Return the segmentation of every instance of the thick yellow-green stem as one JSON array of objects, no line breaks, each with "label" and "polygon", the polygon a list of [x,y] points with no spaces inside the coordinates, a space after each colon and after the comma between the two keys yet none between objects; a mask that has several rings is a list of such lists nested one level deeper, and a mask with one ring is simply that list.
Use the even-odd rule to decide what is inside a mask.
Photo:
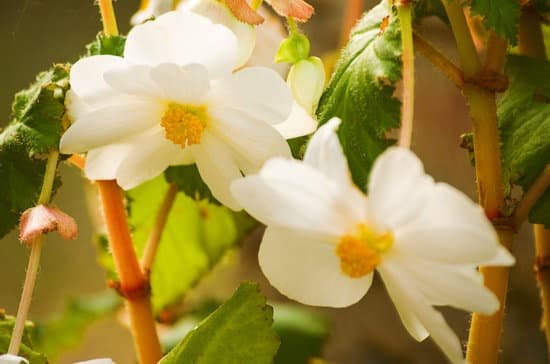
[{"label": "thick yellow-green stem", "polygon": [[[499,218],[500,210],[504,203],[504,187],[501,168],[500,145],[496,109],[496,100],[495,93],[485,86],[477,78],[485,72],[500,73],[504,64],[506,43],[496,36],[489,37],[489,43],[487,47],[487,58],[483,65],[480,62],[461,3],[457,0],[443,0],[456,41],[466,82],[463,92],[467,100],[473,125],[474,139],[474,150],[476,165],[476,178],[479,201],[490,219]],[[483,267],[479,269],[484,277],[485,285],[498,297],[500,304],[499,311],[490,317],[474,313],[472,317],[467,348],[467,358],[471,364],[492,364],[497,362],[508,281],[509,267]],[[513,238],[513,231],[504,229],[497,229],[500,241],[503,246],[510,248]]]},{"label": "thick yellow-green stem", "polygon": [[[141,268],[133,244],[127,220],[124,204],[124,195],[114,180],[97,181],[103,212],[108,234],[108,238],[116,269],[120,279],[119,291],[124,297],[130,318],[131,330],[140,364],[155,364],[162,356],[162,351],[154,319],[150,297],[150,287],[148,278]],[[118,35],[115,15],[111,0],[99,0],[100,11],[106,35]]]},{"label": "thick yellow-green stem", "polygon": [[[535,269],[541,301],[542,311],[542,328],[545,334],[547,345],[547,360],[550,360],[550,229],[546,229],[544,225],[534,224],[535,250]],[[520,53],[529,56],[542,59],[546,59],[546,55],[540,17],[536,10],[530,6],[524,8],[520,17],[519,44]],[[550,184],[550,163],[540,176],[526,193],[515,211],[515,219],[517,224],[523,222],[531,208],[538,199],[547,189]]]},{"label": "thick yellow-green stem", "polygon": [[[25,280],[16,318],[8,350],[8,354],[16,355],[18,354],[24,330],[25,323],[27,319],[40,262],[41,252],[43,244],[43,237],[39,236],[35,240],[31,242],[31,250],[26,273]],[[49,203],[55,178],[58,159],[59,155],[59,151],[53,151],[49,153],[42,186],[37,205],[45,204]]]},{"label": "thick yellow-green stem", "polygon": [[415,77],[414,50],[412,24],[412,11],[410,1],[402,1],[397,4],[397,10],[400,23],[402,47],[402,65],[403,69],[402,73],[403,83],[402,112],[401,123],[401,127],[399,139],[399,145],[410,149],[412,139],[414,116],[414,97]]}]

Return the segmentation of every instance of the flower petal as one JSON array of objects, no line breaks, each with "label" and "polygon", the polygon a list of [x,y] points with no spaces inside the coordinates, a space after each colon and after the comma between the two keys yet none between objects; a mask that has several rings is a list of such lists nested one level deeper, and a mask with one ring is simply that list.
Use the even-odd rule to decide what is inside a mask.
[{"label": "flower petal", "polygon": [[329,178],[344,186],[351,185],[351,177],[346,159],[344,153],[337,135],[336,130],[342,121],[337,118],[332,118],[316,132],[309,142],[304,157],[304,162],[312,166],[322,172]]},{"label": "flower petal", "polygon": [[274,71],[270,69],[262,67],[248,67],[212,85],[211,95],[209,95],[212,105],[219,107],[235,109],[265,123],[276,124],[283,122],[290,116],[293,102],[290,90],[282,78]]},{"label": "flower petal", "polygon": [[114,96],[118,93],[110,87],[104,80],[103,76],[105,72],[122,67],[127,65],[126,61],[121,57],[106,55],[100,55],[82,58],[75,63],[71,68],[70,73],[70,78],[71,90],[83,99],[87,103],[93,103],[100,102]]},{"label": "flower petal", "polygon": [[254,49],[256,40],[256,31],[255,27],[237,20],[225,4],[216,0],[192,0],[185,2],[181,2],[178,9],[188,10],[209,18],[216,24],[220,24],[226,26],[234,33],[238,40],[238,54],[235,68],[239,68],[247,63]]},{"label": "flower petal", "polygon": [[[399,267],[391,264],[383,263],[377,268],[389,292],[391,297],[399,311],[403,310],[414,318],[414,323],[425,328],[432,338],[452,363],[464,363],[464,359],[461,344],[458,338],[446,322],[442,314],[429,305],[407,282],[399,274]],[[415,338],[422,337],[420,326],[410,327],[411,322],[405,324],[405,320],[404,323],[411,334]],[[416,331],[410,332],[413,327]]]},{"label": "flower petal", "polygon": [[179,66],[175,64],[160,64],[152,69],[150,75],[152,79],[163,92],[165,97],[173,101],[188,104],[197,104],[201,102],[210,87],[209,82],[208,73],[205,67],[199,64],[191,64],[183,66]]},{"label": "flower petal", "polygon": [[409,223],[394,230],[394,234],[396,242],[395,247],[404,251],[409,255],[451,264],[466,264],[477,265],[489,261],[497,255],[500,247],[496,233],[480,207],[461,192],[444,183],[437,183],[426,200],[425,205]]},{"label": "flower petal", "polygon": [[10,354],[2,354],[4,355],[0,355],[0,364],[21,364],[26,363],[24,364],[29,364],[29,362],[26,358]]},{"label": "flower petal", "polygon": [[286,17],[290,17],[294,18],[299,21],[304,22],[308,20],[312,16],[314,12],[314,8],[303,0],[266,0],[273,8],[279,15]]},{"label": "flower petal", "polygon": [[174,63],[181,66],[194,63],[200,64],[206,67],[212,78],[218,78],[230,73],[236,64],[237,54],[237,39],[231,31],[222,25],[215,25],[207,18],[191,12],[181,11],[172,11],[159,16],[156,20],[139,25],[133,28],[128,35],[123,56],[132,63],[155,66],[163,63]]},{"label": "flower petal", "polygon": [[267,227],[259,250],[259,262],[262,270],[272,285],[286,296],[301,303],[309,305],[331,307],[344,307],[352,305],[361,299],[371,286],[373,277],[372,273],[360,278],[350,278],[341,272],[339,259],[335,252],[335,245],[327,242],[314,240],[297,232],[273,227]]},{"label": "flower petal", "polygon": [[287,157],[291,156],[290,148],[284,139],[272,126],[252,118],[246,114],[234,109],[211,108],[209,112],[212,119],[208,127],[210,131],[259,169],[265,161],[272,157],[280,156]]},{"label": "flower petal", "polygon": [[308,135],[314,132],[317,128],[317,121],[311,116],[299,105],[295,102],[293,102],[291,112],[288,118],[281,123],[272,126],[286,139],[296,138],[302,136]]},{"label": "flower petal", "polygon": [[374,164],[369,178],[368,195],[368,203],[370,212],[379,225],[392,229],[404,224],[418,214],[433,186],[433,179],[424,173],[423,165],[419,158],[406,148],[396,147],[391,147],[379,156]]},{"label": "flower petal", "polygon": [[154,18],[171,10],[172,8],[172,0],[149,0],[146,2],[146,6],[141,8],[132,16],[130,21],[131,25],[135,25],[140,24],[149,19]]},{"label": "flower petal", "polygon": [[111,144],[90,150],[87,154],[84,170],[86,177],[91,180],[109,180],[116,179],[118,169],[123,160],[126,159],[133,149],[137,147],[130,143],[118,143],[116,144]]},{"label": "flower petal", "polygon": [[160,127],[151,130],[148,136],[144,136],[142,140],[147,138],[146,142],[135,144],[128,156],[122,161],[117,171],[117,182],[123,189],[127,190],[132,188],[159,175],[178,158],[178,155],[185,153],[180,147],[164,138],[164,130]]},{"label": "flower petal", "polygon": [[246,177],[234,183],[232,187],[233,194],[248,212],[266,225],[306,231],[315,236],[321,236],[325,239],[337,241],[346,233],[352,230],[365,217],[358,214],[359,209],[354,206],[364,204],[364,200],[357,200],[343,193],[339,186],[328,179],[325,175],[305,164],[297,161],[280,158],[273,158],[266,163],[258,175]]},{"label": "flower petal", "polygon": [[472,312],[477,312],[486,315],[493,315],[499,309],[499,302],[496,296],[483,285],[483,278],[474,266],[465,266],[445,264],[419,259],[397,253],[384,258],[400,268],[403,279],[407,280],[409,286],[414,288],[419,292],[433,305],[446,305]]},{"label": "flower petal", "polygon": [[94,148],[117,142],[123,139],[141,132],[154,125],[159,122],[164,111],[164,105],[160,103],[148,102],[134,102],[124,104],[111,106],[91,111],[79,119],[75,121],[63,135],[60,142],[60,151],[65,154],[84,152]]},{"label": "flower petal", "polygon": [[104,73],[103,77],[106,83],[114,89],[120,92],[131,95],[159,98],[163,95],[161,91],[151,78],[152,67],[145,65],[130,65],[109,70]]},{"label": "flower petal", "polygon": [[210,189],[214,197],[220,201],[221,203],[234,210],[239,210],[242,208],[232,195],[230,190],[230,186],[233,181],[240,179],[242,175],[233,156],[231,149],[215,136],[208,132],[204,132],[202,138],[201,143],[191,147],[191,151],[197,164],[197,167],[201,176]]}]

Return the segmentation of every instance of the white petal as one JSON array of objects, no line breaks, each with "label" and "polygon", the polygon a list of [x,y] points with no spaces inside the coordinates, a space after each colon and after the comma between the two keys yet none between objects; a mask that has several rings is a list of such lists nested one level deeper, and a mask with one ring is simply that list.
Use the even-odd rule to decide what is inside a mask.
[{"label": "white petal", "polygon": [[140,147],[139,145],[135,145],[128,143],[123,144],[112,144],[91,150],[87,153],[85,167],[84,171],[87,178],[91,180],[109,180],[116,179],[118,169],[123,160],[127,158],[132,151]]},{"label": "white petal", "polygon": [[163,90],[165,97],[173,101],[188,104],[197,104],[201,102],[206,94],[209,90],[209,82],[208,73],[205,67],[199,64],[191,64],[183,66],[179,66],[175,64],[161,64],[151,69],[151,77],[159,88]]},{"label": "white petal", "polygon": [[341,272],[339,259],[335,252],[336,245],[327,242],[314,240],[296,232],[272,227],[267,227],[259,250],[259,263],[262,270],[272,285],[286,296],[301,303],[314,306],[337,307],[344,307],[352,305],[361,299],[371,286],[373,274],[369,274],[361,278],[350,278]]},{"label": "white petal", "polygon": [[423,206],[433,185],[433,179],[424,173],[422,162],[409,149],[398,147],[391,147],[379,156],[375,162],[370,175],[368,188],[369,208],[371,214],[377,221],[379,225],[392,229],[407,222],[417,214]]},{"label": "white petal", "polygon": [[180,66],[195,63],[205,66],[212,78],[218,78],[230,73],[234,67],[237,55],[237,39],[231,31],[222,25],[215,25],[207,18],[191,12],[179,11],[172,11],[160,16],[156,20],[139,25],[133,28],[128,35],[123,56],[131,62],[138,64],[157,65],[164,63],[174,63]]},{"label": "white petal", "polygon": [[281,123],[273,125],[276,130],[286,139],[290,139],[311,134],[316,130],[318,122],[311,116],[299,105],[294,100],[289,117]]},{"label": "white petal", "polygon": [[207,132],[203,132],[201,143],[192,146],[191,150],[197,165],[200,174],[205,183],[207,184],[215,198],[228,207],[234,210],[240,210],[241,206],[235,199],[230,191],[230,186],[233,181],[240,179],[242,175],[233,156],[233,152],[223,142],[213,135]]},{"label": "white petal", "polygon": [[127,66],[109,70],[104,73],[103,77],[106,83],[116,90],[123,93],[133,95],[159,98],[163,95],[161,91],[151,78],[151,73],[152,67],[145,65],[129,65]]},{"label": "white petal", "polygon": [[452,264],[483,264],[497,255],[499,244],[496,233],[480,207],[461,192],[444,183],[438,183],[434,187],[426,201],[424,208],[418,212],[417,216],[407,224],[395,230],[396,248],[404,250],[410,255]]},{"label": "white petal", "polygon": [[238,40],[238,54],[235,69],[245,65],[249,59],[254,49],[256,38],[256,32],[255,27],[241,22],[236,19],[226,5],[216,0],[193,0],[185,2],[181,2],[177,9],[188,10],[209,18],[214,23],[224,25],[234,33]]},{"label": "white petal", "polygon": [[117,92],[110,87],[104,80],[103,76],[105,72],[126,66],[126,62],[123,58],[109,55],[100,55],[82,58],[75,63],[71,68],[70,73],[70,78],[71,90],[81,97],[87,103],[93,103],[111,98],[117,95]]},{"label": "white petal", "polygon": [[432,307],[409,285],[398,274],[398,267],[388,264],[383,263],[377,269],[390,293],[390,287],[393,292],[399,292],[398,296],[392,296],[394,303],[414,316],[417,324],[422,325],[452,363],[464,363],[464,359],[461,344],[458,338],[449,326],[440,312],[439,312]]},{"label": "white petal", "polygon": [[503,246],[499,246],[496,253],[493,258],[483,262],[482,266],[513,266],[516,262],[516,260],[512,254]]},{"label": "white petal", "polygon": [[164,111],[164,105],[159,103],[145,102],[135,102],[119,105],[114,105],[89,112],[72,124],[62,137],[60,143],[60,151],[65,154],[84,152],[88,150],[109,144],[118,142],[130,136],[134,135],[143,131],[159,122]]},{"label": "white petal", "polygon": [[209,113],[212,119],[208,125],[208,129],[232,148],[234,149],[254,166],[259,169],[265,161],[272,157],[280,156],[287,157],[291,156],[290,148],[284,138],[270,125],[257,120],[250,117],[246,114],[234,109],[210,108]]},{"label": "white petal", "polygon": [[351,231],[365,217],[357,214],[360,209],[354,208],[356,204],[362,205],[365,200],[356,200],[343,193],[339,186],[328,179],[325,175],[305,164],[297,161],[280,158],[273,158],[265,164],[259,175],[247,177],[234,183],[232,187],[232,191],[235,197],[250,214],[268,226],[273,226],[306,231],[316,236],[323,236],[327,239],[337,241],[345,234]]},{"label": "white petal", "polygon": [[96,359],[80,362],[74,363],[77,364],[114,364],[114,362],[112,359],[106,358],[99,358],[101,359]]},{"label": "white petal", "polygon": [[351,184],[351,177],[346,159],[338,137],[336,131],[341,122],[339,118],[332,118],[315,133],[309,142],[304,157],[304,162],[319,170],[332,180],[337,182],[342,185],[347,185]]},{"label": "white petal", "polygon": [[284,81],[276,72],[268,68],[256,67],[249,67],[237,72],[230,76],[212,85],[211,93],[209,96],[210,102],[213,106],[234,109],[247,114],[253,118],[271,124],[277,124],[286,120],[290,114],[293,102],[291,93]]},{"label": "white petal", "polygon": [[30,362],[26,359],[15,355],[9,354],[3,354],[5,355],[0,355],[0,364],[19,364],[24,363],[28,364]]},{"label": "white petal", "polygon": [[159,127],[152,129],[149,134],[142,137],[147,140],[138,144],[121,163],[117,171],[117,182],[123,189],[128,190],[144,182],[154,178],[160,174],[178,158],[178,154],[185,153],[179,146],[164,138],[164,130]]},{"label": "white petal", "polygon": [[69,89],[66,94],[65,98],[65,102],[66,112],[69,119],[72,124],[76,120],[82,117],[87,113],[94,109],[84,101],[84,99],[77,95],[73,90]]},{"label": "white petal", "polygon": [[403,280],[407,280],[409,286],[417,290],[433,305],[446,305],[472,312],[477,312],[486,315],[493,315],[499,309],[499,302],[496,296],[484,286],[482,276],[474,266],[467,266],[453,265],[418,259],[398,253],[389,255],[383,259],[391,260],[391,264],[399,267]]}]

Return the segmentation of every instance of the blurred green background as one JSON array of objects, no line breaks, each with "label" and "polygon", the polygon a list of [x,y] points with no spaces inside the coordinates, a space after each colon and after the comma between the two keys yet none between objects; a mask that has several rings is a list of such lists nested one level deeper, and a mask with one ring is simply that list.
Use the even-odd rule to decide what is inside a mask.
[{"label": "blurred green background", "polygon": [[[101,27],[97,9],[91,0],[33,0],[13,1],[0,1],[1,86],[0,91],[0,127],[10,120],[10,107],[13,94],[30,83],[36,73],[47,68],[54,62],[74,62],[84,51],[84,45],[92,40]],[[416,343],[405,331],[379,280],[361,302],[347,309],[333,310],[318,310],[330,317],[333,329],[322,356],[331,363],[439,363],[445,360],[432,342]],[[69,298],[102,290],[105,286],[105,275],[96,262],[90,218],[85,207],[84,188],[86,183],[75,168],[63,166],[64,186],[54,202],[78,220],[80,233],[77,241],[63,242],[54,235],[48,236],[30,315],[30,319],[40,321],[59,310]],[[470,125],[463,99],[457,89],[420,56],[417,60],[417,95],[413,149],[425,161],[426,169],[438,180],[445,181],[475,197],[472,169],[463,150],[458,147],[460,134],[469,130]],[[543,335],[539,329],[540,309],[533,268],[534,255],[532,234],[529,226],[524,226],[515,243],[514,250],[519,264],[513,268],[503,340],[502,363],[541,363],[545,361],[545,345]],[[264,292],[273,300],[285,300],[271,288],[259,271],[256,259],[260,233],[247,240],[239,253],[238,263],[227,263],[217,269],[196,290],[195,295],[226,299],[243,279],[259,281]],[[132,341],[127,331],[112,318],[94,324],[87,332],[81,344],[60,357],[59,364],[98,357],[111,357],[120,363],[134,363]],[[16,234],[12,233],[0,241],[0,306],[13,315],[16,311],[29,250],[18,242]],[[310,2],[316,7],[316,14],[305,28],[311,39],[314,54],[321,55],[338,44],[343,0],[318,0]],[[423,23],[419,30],[456,60],[452,36],[444,25],[435,20]],[[138,8],[138,0],[119,0],[115,5],[121,32],[128,32],[130,15]],[[465,343],[469,315],[445,308],[446,317]],[[371,7],[373,2],[368,1],[365,7]]]}]

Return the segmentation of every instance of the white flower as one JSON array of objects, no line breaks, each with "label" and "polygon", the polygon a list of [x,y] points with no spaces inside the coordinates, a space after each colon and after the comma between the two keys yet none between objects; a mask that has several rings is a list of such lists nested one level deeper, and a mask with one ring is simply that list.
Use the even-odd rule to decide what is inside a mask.
[{"label": "white flower", "polygon": [[238,42],[238,52],[236,64],[237,68],[245,65],[250,58],[255,47],[256,39],[256,31],[255,26],[243,23],[237,20],[225,4],[217,0],[192,0],[181,2],[177,9],[185,11],[191,11],[203,16],[208,17],[213,23],[223,25],[230,29],[236,35]]},{"label": "white flower", "polygon": [[462,362],[463,358],[460,342],[440,313],[431,306],[445,305],[489,315],[498,309],[499,301],[483,284],[482,277],[476,270],[477,265],[513,265],[514,259],[499,243],[495,232],[482,210],[461,192],[444,183],[436,183],[424,171],[421,161],[408,149],[392,147],[378,158],[371,172],[367,198],[352,183],[344,155],[335,132],[340,120],[334,119],[317,131],[310,143],[303,162],[279,158],[268,161],[257,175],[247,177],[233,184],[232,189],[235,197],[249,213],[267,225],[259,254],[260,266],[272,285],[290,298],[309,305],[337,307],[349,306],[363,297],[371,285],[374,270],[378,271],[408,332],[419,341],[430,335],[453,363]]},{"label": "white flower", "polygon": [[96,359],[85,361],[74,363],[75,364],[115,364],[115,363],[112,359],[108,358],[98,358],[100,359]]},{"label": "white flower", "polygon": [[25,358],[10,354],[3,354],[5,355],[0,355],[0,364],[29,364],[29,361]]},{"label": "white flower", "polygon": [[146,0],[142,2],[139,10],[133,15],[130,21],[131,24],[134,25],[140,24],[147,20],[158,17],[163,14],[171,10],[172,10],[172,4],[173,0]]},{"label": "white flower", "polygon": [[[75,121],[61,139],[60,149],[62,153],[88,152],[85,171],[87,177],[94,180],[115,179],[122,188],[128,189],[158,175],[171,165],[196,163],[200,174],[216,198],[233,209],[240,209],[229,190],[230,182],[245,174],[257,171],[266,160],[274,156],[290,156],[289,146],[274,126],[283,128],[293,106],[292,96],[283,79],[273,70],[260,67],[252,67],[233,73],[237,54],[237,41],[233,33],[223,26],[213,24],[209,19],[190,12],[175,11],[164,14],[155,20],[135,27],[128,35],[123,57],[103,55],[81,59],[72,67],[70,76],[71,90],[67,98],[68,113]],[[311,125],[301,126],[297,124],[288,129],[295,134],[285,137],[297,137],[311,132]]]}]

